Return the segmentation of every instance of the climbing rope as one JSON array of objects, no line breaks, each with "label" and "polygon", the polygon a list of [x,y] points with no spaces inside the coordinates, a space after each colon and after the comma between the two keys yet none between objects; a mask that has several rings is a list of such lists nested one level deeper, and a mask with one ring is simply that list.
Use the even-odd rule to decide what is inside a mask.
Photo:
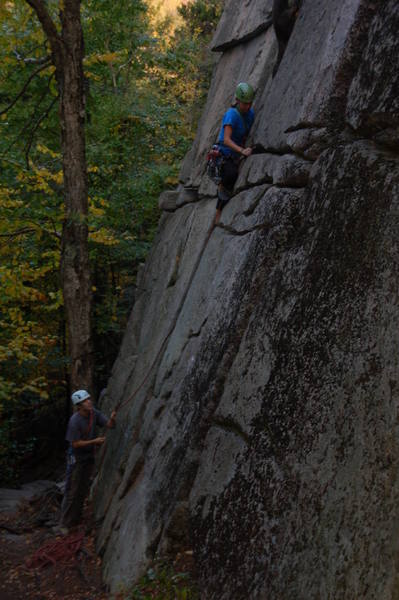
[{"label": "climbing rope", "polygon": [[[164,340],[161,345],[155,357],[142,381],[140,383],[128,397],[125,401],[119,403],[114,410],[117,412],[126,405],[129,404],[142,388],[148,379],[153,369],[165,348],[168,341],[175,328],[178,319],[182,308],[187,296],[193,280],[199,266],[202,257],[216,224],[213,222],[210,227],[206,236],[204,242],[198,255],[183,295],[182,296],[173,319]],[[98,467],[98,472],[100,472],[105,456],[105,446],[103,449]]]},{"label": "climbing rope", "polygon": [[148,378],[153,368],[156,364],[168,341],[175,328],[178,319],[182,308],[187,296],[193,280],[206,247],[213,231],[216,226],[213,222],[209,229],[196,261],[183,295],[180,301],[170,327],[160,348],[146,375],[140,384],[128,398],[124,402],[120,402],[115,409],[116,412],[131,402],[131,401],[141,389]]},{"label": "climbing rope", "polygon": [[31,557],[26,560],[26,566],[29,568],[42,568],[50,564],[54,565],[58,562],[64,562],[72,558],[75,559],[83,544],[84,535],[84,531],[78,531],[65,537],[48,542],[38,549]]}]

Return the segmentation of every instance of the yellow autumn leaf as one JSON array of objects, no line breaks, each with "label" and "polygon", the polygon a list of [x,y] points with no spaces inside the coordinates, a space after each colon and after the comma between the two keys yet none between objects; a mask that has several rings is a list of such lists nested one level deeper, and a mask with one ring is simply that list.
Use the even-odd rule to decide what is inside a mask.
[{"label": "yellow autumn leaf", "polygon": [[100,217],[104,215],[105,213],[104,209],[91,205],[90,208],[90,215],[96,217]]},{"label": "yellow autumn leaf", "polygon": [[115,62],[119,58],[123,58],[126,54],[126,50],[121,50],[121,51],[105,53],[101,54],[94,54],[85,58],[84,61],[84,65],[89,66],[98,63],[111,63]]},{"label": "yellow autumn leaf", "polygon": [[108,231],[104,228],[100,228],[99,230],[89,232],[89,237],[90,241],[98,243],[109,246],[114,246],[119,244],[119,240],[118,240]]},{"label": "yellow autumn leaf", "polygon": [[61,185],[63,182],[63,172],[64,171],[60,170],[52,176],[53,181],[58,184]]},{"label": "yellow autumn leaf", "polygon": [[53,151],[46,146],[42,144],[38,143],[36,146],[36,149],[43,154],[47,154],[53,158],[58,158],[60,157],[60,153],[53,152]]}]

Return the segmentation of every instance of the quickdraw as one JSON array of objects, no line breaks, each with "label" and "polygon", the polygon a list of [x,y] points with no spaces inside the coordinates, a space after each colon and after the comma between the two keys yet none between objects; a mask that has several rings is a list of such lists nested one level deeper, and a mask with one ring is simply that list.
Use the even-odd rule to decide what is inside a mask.
[{"label": "quickdraw", "polygon": [[207,154],[207,158],[206,171],[208,176],[218,185],[221,181],[221,169],[223,161],[223,156],[219,149],[219,147],[216,143]]}]

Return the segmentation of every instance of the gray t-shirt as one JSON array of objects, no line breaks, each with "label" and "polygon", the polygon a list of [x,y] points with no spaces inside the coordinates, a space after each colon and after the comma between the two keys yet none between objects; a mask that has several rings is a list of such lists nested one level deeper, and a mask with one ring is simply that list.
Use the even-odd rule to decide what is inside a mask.
[{"label": "gray t-shirt", "polygon": [[[90,416],[84,417],[78,412],[72,415],[69,421],[65,439],[70,443],[82,440],[90,440],[96,438],[95,431],[96,426],[104,427],[108,421],[104,414],[97,409],[93,409],[93,420],[90,428]],[[86,460],[94,458],[94,445],[80,448],[73,448],[73,453],[77,460]]]}]

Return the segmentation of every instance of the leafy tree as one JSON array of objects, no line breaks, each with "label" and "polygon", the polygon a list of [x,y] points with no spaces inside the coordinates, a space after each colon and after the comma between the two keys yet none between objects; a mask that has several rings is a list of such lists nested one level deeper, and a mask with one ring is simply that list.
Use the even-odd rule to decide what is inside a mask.
[{"label": "leafy tree", "polygon": [[220,18],[223,8],[224,0],[215,0],[211,1],[207,0],[191,0],[182,4],[178,8],[179,14],[183,17],[185,25],[192,35],[198,35],[207,38],[212,34],[216,27]]},{"label": "leafy tree", "polygon": [[[0,7],[0,57],[0,204],[0,272],[0,471],[12,476],[18,463],[35,448],[35,455],[45,455],[53,440],[44,441],[41,420],[54,423],[52,429],[62,440],[64,423],[60,415],[68,416],[69,404],[65,405],[67,375],[70,368],[67,349],[66,309],[59,278],[65,224],[70,222],[81,232],[87,229],[92,294],[93,356],[97,389],[106,383],[134,300],[137,269],[145,258],[158,224],[157,199],[163,188],[176,186],[180,161],[190,146],[207,88],[210,63],[206,48],[210,36],[194,28],[185,15],[176,29],[169,20],[161,21],[143,0],[88,0],[81,6],[81,21],[86,50],[83,62],[83,89],[86,100],[87,215],[77,218],[64,214],[64,181],[60,123],[56,108],[59,101],[59,87],[56,68],[49,60],[51,47],[33,11],[28,11],[24,0],[11,0]],[[58,4],[53,0],[45,5],[58,34],[62,37],[62,23],[57,16]]]},{"label": "leafy tree", "polygon": [[59,8],[59,21],[57,22],[44,0],[26,0],[36,13],[49,44],[51,61],[55,69],[59,98],[59,114],[61,130],[61,147],[63,174],[64,206],[64,218],[61,242],[61,274],[64,303],[68,332],[68,343],[71,366],[70,379],[72,389],[92,386],[91,300],[92,302],[88,244],[88,194],[84,123],[85,119],[85,100],[83,66],[84,48],[80,9],[80,0],[63,0]]}]

